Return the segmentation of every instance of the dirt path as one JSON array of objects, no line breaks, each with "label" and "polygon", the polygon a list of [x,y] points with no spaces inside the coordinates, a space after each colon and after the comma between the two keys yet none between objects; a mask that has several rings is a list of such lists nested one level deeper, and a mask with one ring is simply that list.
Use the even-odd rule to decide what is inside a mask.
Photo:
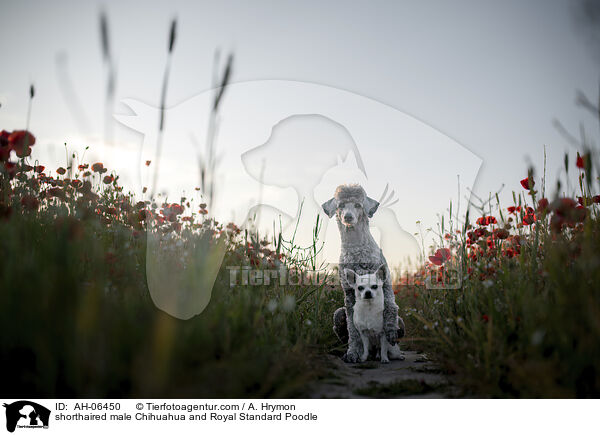
[{"label": "dirt path", "polygon": [[330,368],[327,376],[315,383],[311,389],[311,398],[442,398],[454,396],[453,390],[447,376],[443,374],[438,365],[428,359],[425,354],[412,351],[404,351],[405,361],[392,360],[389,364],[382,364],[377,361],[371,361],[355,364],[346,364],[338,357],[327,355],[327,363]]}]

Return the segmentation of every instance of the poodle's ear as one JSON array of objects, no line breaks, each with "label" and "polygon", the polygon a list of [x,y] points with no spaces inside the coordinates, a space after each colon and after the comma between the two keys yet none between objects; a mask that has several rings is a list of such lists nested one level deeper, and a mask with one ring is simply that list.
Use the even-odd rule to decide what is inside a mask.
[{"label": "poodle's ear", "polygon": [[366,197],[364,201],[363,207],[369,218],[371,218],[377,210],[380,204],[379,202],[369,197]]},{"label": "poodle's ear", "polygon": [[378,269],[376,272],[376,278],[381,281],[385,281],[386,279],[386,269],[385,264],[382,264]]},{"label": "poodle's ear", "polygon": [[322,208],[327,215],[330,219],[334,215],[337,208],[337,202],[335,198],[333,198],[322,204]]},{"label": "poodle's ear", "polygon": [[356,281],[356,274],[353,270],[346,268],[344,270],[344,276],[347,283],[352,286],[355,285]]}]

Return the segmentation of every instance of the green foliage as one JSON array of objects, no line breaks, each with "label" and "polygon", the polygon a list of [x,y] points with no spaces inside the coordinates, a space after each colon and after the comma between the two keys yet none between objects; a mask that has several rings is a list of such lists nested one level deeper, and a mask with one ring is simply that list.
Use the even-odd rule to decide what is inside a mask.
[{"label": "green foliage", "polygon": [[[331,328],[331,312],[343,303],[340,292],[322,284],[292,285],[230,285],[229,266],[250,266],[254,269],[273,268],[273,259],[284,269],[295,268],[290,251],[277,256],[259,239],[249,241],[232,223],[225,228],[202,214],[185,220],[178,205],[168,204],[161,207],[150,203],[136,203],[113,184],[83,192],[58,177],[40,182],[38,175],[12,179],[2,178],[4,215],[0,219],[0,330],[0,363],[6,374],[0,390],[6,397],[297,397],[302,395],[308,382],[318,377],[322,369],[314,355],[325,352],[337,344]],[[208,306],[201,314],[188,320],[178,320],[157,309],[149,296],[146,277],[147,229],[146,219],[139,219],[141,210],[154,217],[156,226],[149,230],[155,237],[169,236],[160,242],[189,244],[198,249],[206,249],[206,239],[211,238],[226,246],[224,257]],[[188,280],[185,285],[194,286],[197,273],[182,273],[178,280]],[[165,257],[166,262],[185,261],[178,250]],[[45,193],[54,187],[62,189],[58,197]],[[20,201],[25,196],[37,198],[38,202]]]}]

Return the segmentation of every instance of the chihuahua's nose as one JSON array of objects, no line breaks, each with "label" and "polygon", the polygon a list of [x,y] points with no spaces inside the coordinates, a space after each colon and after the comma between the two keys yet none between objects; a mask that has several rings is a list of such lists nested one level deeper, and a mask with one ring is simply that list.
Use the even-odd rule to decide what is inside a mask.
[{"label": "chihuahua's nose", "polygon": [[364,299],[371,299],[373,297],[371,292],[370,291],[366,291],[364,294]]}]

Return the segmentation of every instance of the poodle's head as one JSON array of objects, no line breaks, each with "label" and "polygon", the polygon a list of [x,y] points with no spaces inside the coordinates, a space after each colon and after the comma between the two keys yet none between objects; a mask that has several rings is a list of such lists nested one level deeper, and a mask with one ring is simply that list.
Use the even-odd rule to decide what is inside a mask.
[{"label": "poodle's head", "polygon": [[363,188],[359,185],[339,185],[336,190],[333,198],[323,204],[322,207],[326,214],[331,218],[335,214],[339,222],[347,227],[351,227],[362,221],[366,221],[373,216],[379,206],[378,202],[367,196]]},{"label": "poodle's head", "polygon": [[381,265],[375,273],[359,275],[351,269],[344,269],[344,277],[349,286],[354,288],[356,300],[378,300],[383,297],[383,287],[386,276],[385,266]]}]

